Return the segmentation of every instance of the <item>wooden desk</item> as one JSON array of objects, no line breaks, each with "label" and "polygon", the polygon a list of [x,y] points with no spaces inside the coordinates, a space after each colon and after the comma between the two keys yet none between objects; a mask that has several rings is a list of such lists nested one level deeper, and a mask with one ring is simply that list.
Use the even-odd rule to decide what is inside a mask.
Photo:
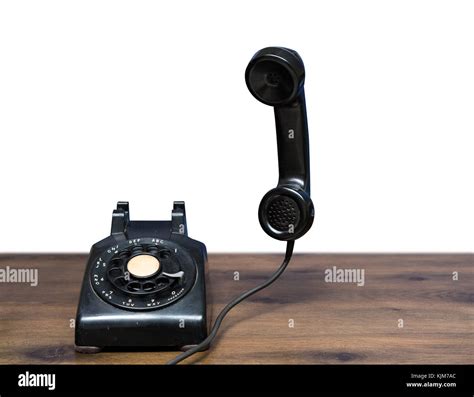
[{"label": "wooden desk", "polygon": [[[474,254],[418,255],[340,255],[334,254],[296,255],[285,273],[274,285],[235,308],[225,321],[211,351],[199,354],[186,362],[213,363],[282,363],[367,364],[371,363],[474,364]],[[0,364],[85,363],[162,363],[175,356],[176,352],[108,352],[91,355],[78,354],[73,349],[74,333],[69,321],[74,318],[87,255],[0,255],[0,268],[39,268],[39,284],[36,288],[24,284],[0,283]],[[209,309],[214,318],[219,309],[235,295],[267,278],[281,262],[282,255],[219,255],[209,256]],[[354,284],[324,282],[324,271],[332,267],[365,269],[365,285],[360,287]],[[240,272],[240,281],[234,281],[234,271]],[[459,272],[459,281],[453,281],[453,271]],[[295,327],[288,327],[292,319]],[[404,326],[398,327],[401,318]]]}]

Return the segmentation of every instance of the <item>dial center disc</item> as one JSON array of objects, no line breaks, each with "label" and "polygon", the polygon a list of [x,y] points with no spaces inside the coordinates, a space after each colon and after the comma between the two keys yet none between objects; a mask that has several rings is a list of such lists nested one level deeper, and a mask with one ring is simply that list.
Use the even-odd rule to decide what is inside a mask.
[{"label": "dial center disc", "polygon": [[145,254],[141,254],[133,257],[128,261],[127,265],[127,269],[129,273],[138,278],[146,278],[151,276],[158,272],[160,267],[160,263],[158,259],[153,256]]}]

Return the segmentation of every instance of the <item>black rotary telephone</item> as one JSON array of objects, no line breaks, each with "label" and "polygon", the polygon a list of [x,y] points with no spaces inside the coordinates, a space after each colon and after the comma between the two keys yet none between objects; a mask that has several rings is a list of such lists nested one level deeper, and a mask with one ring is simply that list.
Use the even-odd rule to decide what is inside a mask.
[{"label": "black rotary telephone", "polygon": [[196,345],[207,336],[205,281],[206,246],[188,237],[184,202],[175,201],[172,212],[171,221],[130,221],[129,203],[119,202],[112,216],[111,235],[92,246],[83,283],[76,321],[76,351],[88,353],[99,352],[104,347],[177,347],[184,348],[188,345]]},{"label": "black rotary telephone", "polygon": [[170,221],[130,221],[129,202],[119,202],[113,212],[111,235],[92,246],[84,277],[76,319],[75,341],[76,351],[84,353],[94,353],[106,348],[171,348],[185,351],[168,363],[175,364],[195,353],[209,347],[227,313],[238,303],[269,285],[281,275],[290,261],[295,241],[309,230],[313,222],[314,208],[310,196],[309,144],[304,89],[305,70],[302,59],[295,51],[281,47],[269,47],[256,52],[245,71],[246,84],[252,95],[261,102],[274,107],[279,165],[279,184],[264,196],[258,210],[260,224],[265,232],[273,238],[287,242],[286,254],[282,264],[268,280],[234,299],[220,312],[212,326],[208,328],[206,313],[205,273],[207,255],[205,244],[188,237],[185,206],[184,202],[175,200]]}]

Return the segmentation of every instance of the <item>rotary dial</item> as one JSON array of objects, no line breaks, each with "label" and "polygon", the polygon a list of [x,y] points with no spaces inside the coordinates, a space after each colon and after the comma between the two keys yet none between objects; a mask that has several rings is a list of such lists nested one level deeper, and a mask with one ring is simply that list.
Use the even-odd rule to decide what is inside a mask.
[{"label": "rotary dial", "polygon": [[152,238],[141,238],[126,241],[110,247],[100,254],[94,261],[91,272],[90,279],[94,290],[103,300],[119,307],[134,310],[147,310],[156,309],[167,305],[181,298],[187,293],[194,283],[197,271],[195,261],[185,249],[170,241]]}]

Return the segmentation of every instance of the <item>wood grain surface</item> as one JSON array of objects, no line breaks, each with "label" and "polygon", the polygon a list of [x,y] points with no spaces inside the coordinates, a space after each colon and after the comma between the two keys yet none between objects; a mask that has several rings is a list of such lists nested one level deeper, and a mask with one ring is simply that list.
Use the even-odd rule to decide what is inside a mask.
[{"label": "wood grain surface", "polygon": [[[284,275],[274,284],[234,309],[224,322],[219,335],[210,351],[198,354],[185,362],[213,364],[365,364],[376,363],[399,364],[474,364],[474,254],[372,254],[368,255],[338,254],[296,254]],[[70,321],[74,318],[87,255],[4,255],[0,257],[0,268],[36,268],[40,271],[38,287],[16,283],[0,283],[0,364],[125,363],[160,364],[175,356],[177,352],[103,352],[92,356],[74,352],[74,332]],[[209,255],[208,274],[208,290],[209,310],[213,317],[235,295],[263,281],[277,268],[282,259],[282,255],[232,254]],[[365,268],[365,285],[325,282],[325,268]],[[233,281],[236,270],[240,275],[240,281]],[[458,272],[459,279],[454,281],[452,272]],[[401,318],[404,326],[399,328]]]}]

